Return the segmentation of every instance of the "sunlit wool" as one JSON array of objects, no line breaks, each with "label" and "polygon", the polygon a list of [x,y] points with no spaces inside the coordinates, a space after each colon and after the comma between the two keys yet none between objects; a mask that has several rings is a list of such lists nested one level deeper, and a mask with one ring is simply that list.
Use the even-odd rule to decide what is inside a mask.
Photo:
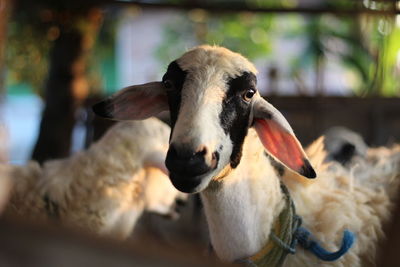
[{"label": "sunlit wool", "polygon": [[347,168],[336,162],[324,163],[326,155],[323,145],[322,137],[311,145],[306,151],[318,175],[317,179],[304,183],[304,179],[292,172],[287,172],[283,179],[289,188],[298,212],[303,218],[304,225],[311,230],[326,248],[332,251],[337,250],[341,241],[343,230],[348,229],[356,233],[356,243],[345,256],[334,262],[322,262],[302,249],[298,249],[296,255],[289,255],[287,261],[287,266],[374,266],[377,250],[378,241],[384,236],[382,224],[389,221],[391,209],[397,193],[400,180],[400,150],[398,146],[390,149],[382,147],[377,149],[368,149],[366,158],[358,158],[354,160],[358,162]]},{"label": "sunlit wool", "polygon": [[183,193],[178,192],[172,185],[165,173],[164,160],[167,148],[170,129],[167,125],[156,119],[149,119],[144,121],[128,122],[120,122],[110,129],[98,142],[94,144],[86,151],[79,152],[67,159],[47,161],[42,168],[35,162],[30,162],[24,166],[1,165],[1,173],[11,177],[14,182],[10,203],[6,207],[5,214],[12,214],[35,220],[52,218],[58,219],[64,224],[73,225],[100,234],[105,234],[117,238],[126,238],[131,232],[137,220],[144,210],[170,215],[174,215],[174,205],[176,198],[183,197]]}]

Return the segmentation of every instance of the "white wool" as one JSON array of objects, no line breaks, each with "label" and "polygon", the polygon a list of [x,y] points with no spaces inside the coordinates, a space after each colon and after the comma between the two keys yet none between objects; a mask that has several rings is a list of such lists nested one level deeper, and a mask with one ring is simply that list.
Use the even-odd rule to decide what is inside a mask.
[{"label": "white wool", "polygon": [[[376,149],[368,149],[366,161],[362,163],[363,167],[354,166],[357,170],[349,170],[338,163],[331,163],[324,165],[315,165],[318,176],[313,182],[307,184],[297,183],[288,183],[290,191],[295,203],[298,214],[302,216],[304,224],[318,239],[326,249],[333,251],[338,249],[342,239],[343,230],[347,229],[355,233],[356,239],[354,247],[350,249],[348,253],[337,261],[329,263],[320,261],[314,256],[301,249],[294,255],[288,255],[287,266],[368,266],[374,264],[378,240],[384,236],[382,224],[389,220],[393,197],[389,191],[397,191],[400,177],[400,150],[381,148],[386,154],[380,153],[380,162],[374,162]],[[318,153],[309,156],[312,163],[319,157]],[[327,154],[324,150],[319,154]]]},{"label": "white wool", "polygon": [[65,224],[71,224],[101,234],[108,234],[117,238],[126,238],[131,232],[136,221],[145,209],[163,214],[168,214],[172,211],[176,197],[183,195],[173,187],[168,178],[160,169],[165,169],[163,163],[167,149],[170,129],[167,125],[154,118],[143,121],[127,122],[121,122],[112,127],[98,142],[94,144],[86,151],[79,152],[67,159],[47,161],[42,168],[34,161],[24,166],[4,166],[2,173],[14,179],[14,189],[6,213],[17,214],[25,218],[38,219],[48,219],[49,215],[46,210],[46,204],[43,198],[47,195],[51,201],[57,204],[60,221]]},{"label": "white wool", "polygon": [[[240,54],[233,52],[223,47],[204,45],[193,48],[190,50],[177,60],[180,67],[185,71],[196,70],[203,69],[203,71],[219,72],[227,75],[231,77],[235,77],[239,75],[244,71],[249,71],[257,75],[257,71],[253,64]],[[207,66],[207,68],[203,68],[203,66]]]},{"label": "white wool", "polygon": [[283,208],[285,203],[283,196],[280,190],[280,183],[278,179],[275,179],[275,171],[269,163],[268,158],[264,156],[264,150],[254,130],[250,129],[243,148],[243,154],[241,162],[237,168],[219,181],[212,181],[210,186],[204,191],[201,194],[207,220],[210,230],[211,240],[214,248],[218,256],[225,261],[234,261],[254,254],[264,246],[269,235],[274,220]]},{"label": "white wool", "polygon": [[[338,250],[342,240],[344,230],[348,229],[356,234],[356,242],[349,252],[335,262],[323,262],[309,252],[298,247],[296,254],[288,256],[284,266],[373,266],[376,254],[378,241],[384,236],[382,225],[390,219],[390,213],[394,194],[397,190],[400,177],[400,150],[380,148],[379,155],[380,161],[375,161],[377,150],[371,149],[367,152],[372,155],[367,158],[369,164],[365,163],[364,168],[354,171],[348,170],[338,163],[322,163],[327,153],[323,148],[322,137],[307,150],[308,156],[318,175],[317,179],[309,180],[286,169],[285,174],[282,179],[288,187],[297,209],[297,213],[303,218],[303,226],[310,230],[320,242],[322,246],[331,251]],[[251,130],[246,140],[242,162],[236,170],[226,177],[219,187],[212,185],[202,194],[211,235],[211,239],[219,257],[225,260],[231,261],[253,255],[266,244],[271,227],[283,206],[278,177],[269,163],[263,159],[262,152],[254,147],[249,147],[248,143],[257,143],[257,139]],[[238,226],[236,215],[247,227]],[[256,203],[264,203],[259,208]],[[261,201],[253,200],[262,197]]]}]

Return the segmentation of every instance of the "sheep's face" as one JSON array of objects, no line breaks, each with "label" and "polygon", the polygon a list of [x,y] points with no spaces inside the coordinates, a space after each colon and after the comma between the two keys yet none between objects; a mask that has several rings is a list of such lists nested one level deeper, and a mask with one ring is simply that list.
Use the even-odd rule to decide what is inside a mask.
[{"label": "sheep's face", "polygon": [[224,49],[216,49],[200,47],[189,52],[170,64],[163,80],[168,98],[172,130],[169,149],[166,160],[166,165],[170,173],[170,179],[177,188],[184,192],[197,192],[206,188],[210,181],[220,173],[227,166],[234,168],[240,163],[242,147],[251,119],[252,100],[256,93],[256,82],[255,69],[252,64],[240,55]]},{"label": "sheep's face", "polygon": [[201,46],[191,50],[169,65],[162,81],[129,87],[112,96],[94,107],[94,111],[100,116],[116,119],[143,119],[156,114],[163,110],[170,110],[172,131],[170,138],[170,145],[165,163],[169,171],[171,181],[178,190],[189,193],[202,191],[206,188],[212,179],[218,178],[229,168],[235,169],[240,162],[243,143],[249,127],[254,126],[263,145],[271,155],[293,170],[304,176],[311,178],[315,177],[315,173],[308,161],[302,148],[288,123],[279,111],[257,94],[256,83],[256,69],[245,57],[220,47]]}]

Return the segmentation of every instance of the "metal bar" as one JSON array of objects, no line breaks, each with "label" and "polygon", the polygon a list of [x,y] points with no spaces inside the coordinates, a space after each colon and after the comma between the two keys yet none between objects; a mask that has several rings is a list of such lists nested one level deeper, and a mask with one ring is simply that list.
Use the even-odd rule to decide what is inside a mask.
[{"label": "metal bar", "polygon": [[168,3],[152,3],[137,1],[121,0],[117,0],[112,3],[124,5],[136,5],[145,8],[172,9],[189,10],[198,8],[207,10],[211,12],[220,13],[245,12],[264,13],[299,13],[315,15],[325,13],[343,15],[368,14],[375,15],[391,15],[400,14],[400,10],[398,8],[394,8],[394,10],[375,10],[363,8],[354,8],[350,9],[338,8],[310,8],[304,7],[290,8],[270,7],[272,8],[260,7],[255,7],[232,5],[214,5],[206,4],[196,1],[192,1],[180,4]]}]

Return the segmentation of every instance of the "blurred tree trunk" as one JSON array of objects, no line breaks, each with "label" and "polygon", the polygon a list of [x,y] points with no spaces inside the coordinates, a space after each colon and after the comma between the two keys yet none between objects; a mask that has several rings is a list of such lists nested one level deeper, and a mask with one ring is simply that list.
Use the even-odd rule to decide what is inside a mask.
[{"label": "blurred tree trunk", "polygon": [[[8,20],[11,10],[11,4],[12,4],[11,0],[0,0],[0,106],[3,106],[4,98],[6,93],[5,84],[5,49],[7,37],[7,24]],[[6,162],[8,158],[7,134],[5,126],[3,121],[3,117],[0,117],[0,162]]]},{"label": "blurred tree trunk", "polygon": [[45,89],[45,105],[42,116],[38,138],[32,156],[33,159],[41,163],[49,159],[67,157],[70,153],[73,129],[76,121],[76,114],[78,109],[86,98],[89,92],[89,83],[87,77],[87,68],[88,58],[100,25],[102,18],[102,12],[98,9],[91,9],[86,16],[81,19],[68,18],[69,25],[59,25],[59,37],[55,42],[50,57],[50,66],[47,83]]}]

